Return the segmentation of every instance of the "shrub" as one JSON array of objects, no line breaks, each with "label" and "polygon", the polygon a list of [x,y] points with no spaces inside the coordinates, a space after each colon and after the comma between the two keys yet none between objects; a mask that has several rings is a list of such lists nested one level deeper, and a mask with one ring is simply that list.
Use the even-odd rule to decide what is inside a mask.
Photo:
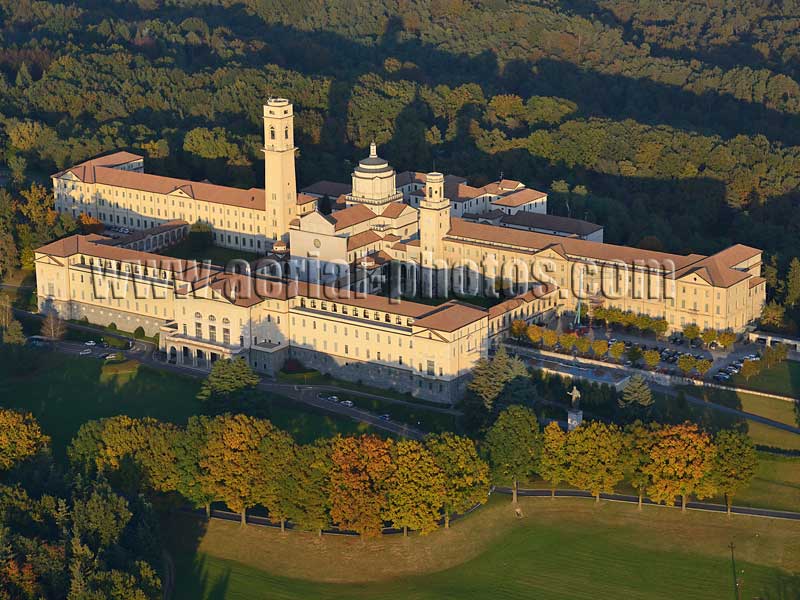
[{"label": "shrub", "polygon": [[145,337],[145,332],[142,326],[138,326],[133,333],[134,337],[137,339],[141,339]]},{"label": "shrub", "polygon": [[115,331],[117,330],[117,325],[113,322],[106,327],[110,330]]}]

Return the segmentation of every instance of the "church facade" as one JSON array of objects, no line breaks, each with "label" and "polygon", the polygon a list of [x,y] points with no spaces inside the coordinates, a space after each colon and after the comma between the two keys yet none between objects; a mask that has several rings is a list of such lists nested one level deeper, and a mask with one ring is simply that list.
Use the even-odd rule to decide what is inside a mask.
[{"label": "church facade", "polygon": [[[561,312],[603,305],[666,319],[672,330],[693,322],[700,327],[742,331],[760,315],[766,293],[761,271],[761,251],[738,244],[711,256],[670,254],[602,243],[602,228],[582,221],[547,215],[547,195],[507,178],[479,187],[470,186],[464,177],[439,173],[395,172],[374,146],[353,171],[351,183],[319,182],[297,193],[292,103],[284,99],[270,99],[263,108],[265,168],[265,188],[239,189],[145,173],[144,157],[123,151],[90,160],[52,175],[55,209],[78,216],[83,212],[123,235],[79,235],[48,244],[36,251],[39,308],[130,331],[141,325],[150,336],[157,333],[164,359],[206,369],[216,359],[242,356],[258,371],[274,374],[289,357],[346,379],[387,386],[433,400],[454,401],[462,391],[466,376],[495,340],[506,335],[512,320],[541,321]],[[252,266],[244,272],[160,255],[158,249],[184,238],[195,221],[209,224],[215,245],[322,266],[333,265],[340,270],[334,279],[289,277]],[[385,282],[387,270],[396,265],[435,296],[449,296],[453,289],[476,296],[507,287],[515,292],[487,309],[452,299],[433,305],[389,298],[379,285],[355,289],[338,277],[360,269]],[[318,210],[319,200],[327,195],[333,210],[327,215]]]}]

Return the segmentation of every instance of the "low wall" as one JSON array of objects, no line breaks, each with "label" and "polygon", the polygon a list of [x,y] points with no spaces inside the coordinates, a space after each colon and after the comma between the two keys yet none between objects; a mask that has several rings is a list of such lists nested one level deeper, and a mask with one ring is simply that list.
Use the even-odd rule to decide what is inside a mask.
[{"label": "low wall", "polygon": [[291,357],[295,358],[305,366],[344,380],[403,393],[408,393],[415,397],[438,403],[452,405],[460,399],[465,390],[467,377],[462,377],[453,381],[445,381],[421,377],[409,371],[370,362],[347,360],[309,349],[292,347],[289,353]]},{"label": "low wall", "polygon": [[152,337],[159,333],[160,328],[166,321],[152,318],[133,313],[113,309],[106,307],[102,308],[73,301],[66,302],[43,300],[40,303],[40,312],[44,312],[51,307],[55,309],[60,317],[64,319],[79,320],[85,319],[91,324],[107,327],[113,322],[118,329],[132,334],[138,327],[142,327],[146,336]]}]

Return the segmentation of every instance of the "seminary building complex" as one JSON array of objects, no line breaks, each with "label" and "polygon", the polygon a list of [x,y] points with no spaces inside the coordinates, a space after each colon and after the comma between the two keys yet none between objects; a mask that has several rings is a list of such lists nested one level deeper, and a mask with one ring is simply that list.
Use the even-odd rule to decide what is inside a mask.
[{"label": "seminary building complex", "polygon": [[[264,107],[265,189],[238,189],[144,173],[144,157],[123,151],[84,162],[52,176],[56,210],[96,218],[107,228],[105,234],[75,235],[38,248],[35,257],[40,310],[131,331],[141,326],[149,336],[159,333],[159,346],[166,360],[206,368],[218,358],[243,357],[259,372],[274,373],[291,356],[305,365],[347,379],[387,387],[437,401],[452,402],[459,396],[467,374],[497,339],[507,334],[511,320],[540,321],[591,303],[666,319],[671,330],[692,322],[703,328],[742,330],[760,315],[765,296],[760,250],[737,244],[713,255],[677,255],[603,243],[603,228],[592,223],[547,214],[547,195],[508,178],[477,188],[461,177],[437,173],[395,172],[374,146],[354,170],[351,184],[321,181],[297,192],[292,105],[286,99],[270,99]],[[215,245],[261,254],[265,259],[233,269],[161,255],[159,251],[188,237],[191,223],[206,223]],[[511,286],[516,292],[487,309],[453,299],[434,305],[398,299],[388,288],[400,281],[445,297],[453,287],[477,295]],[[328,215],[317,210],[322,198],[333,208]]]}]

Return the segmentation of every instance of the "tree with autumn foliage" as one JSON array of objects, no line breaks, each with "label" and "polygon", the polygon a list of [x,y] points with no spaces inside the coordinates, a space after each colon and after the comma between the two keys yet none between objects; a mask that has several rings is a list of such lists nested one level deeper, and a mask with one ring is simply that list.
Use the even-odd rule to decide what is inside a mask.
[{"label": "tree with autumn foliage", "polygon": [[717,333],[717,342],[722,348],[727,349],[731,349],[736,340],[736,336],[733,332],[728,330],[724,330]]},{"label": "tree with autumn foliage", "polygon": [[177,481],[176,487],[178,492],[195,507],[205,509],[206,516],[210,517],[211,503],[217,499],[215,495],[216,490],[211,480],[205,477],[205,473],[200,464],[200,458],[213,429],[220,423],[212,417],[201,415],[190,417],[186,427],[179,435],[175,442],[175,453]]},{"label": "tree with autumn foliage", "polygon": [[280,521],[281,531],[285,532],[285,521],[296,513],[295,499],[290,481],[299,476],[296,471],[297,455],[298,449],[291,435],[284,431],[276,428],[271,428],[261,440],[260,446],[261,460],[258,466],[259,476],[256,486],[256,493],[257,503],[267,509],[272,520]]},{"label": "tree with autumn foliage", "polygon": [[364,538],[379,536],[383,525],[383,516],[386,510],[386,486],[393,473],[392,452],[393,442],[368,434],[357,437],[336,437],[332,442],[331,460],[332,464],[330,483],[330,513],[333,523],[342,529],[355,531]]},{"label": "tree with autumn foliage", "polygon": [[725,496],[727,514],[730,516],[734,495],[748,486],[754,477],[758,462],[758,456],[752,439],[744,433],[734,430],[720,430],[713,439],[716,449],[710,475],[713,487]]},{"label": "tree with autumn foliage", "polygon": [[638,509],[641,510],[645,491],[650,482],[650,478],[647,472],[647,467],[651,460],[651,452],[655,440],[653,427],[645,424],[638,420],[625,427],[623,434],[623,462],[627,480],[638,493]]},{"label": "tree with autumn foliage", "polygon": [[392,523],[393,527],[402,528],[405,537],[409,528],[426,534],[436,530],[445,498],[445,481],[444,474],[432,455],[421,442],[414,440],[400,440],[393,445],[392,450],[393,470],[387,482],[387,505],[384,514],[384,519]]},{"label": "tree with autumn foliage", "polygon": [[0,471],[8,470],[20,463],[46,450],[49,446],[50,438],[43,433],[38,423],[32,414],[8,409],[0,409]]},{"label": "tree with autumn foliage", "polygon": [[650,461],[644,466],[643,472],[651,479],[646,492],[649,498],[658,503],[673,503],[677,497],[681,497],[681,508],[685,511],[688,496],[695,493],[701,498],[710,495],[709,474],[713,466],[715,450],[710,437],[706,432],[700,430],[696,424],[687,422],[679,425],[666,425],[654,430],[654,441],[650,453]]},{"label": "tree with autumn foliage", "polygon": [[586,422],[567,434],[566,455],[569,466],[567,472],[567,482],[576,487],[591,492],[598,503],[601,493],[613,493],[615,487],[623,478],[623,463],[622,459],[623,437],[618,426],[597,421]]},{"label": "tree with autumn foliage", "polygon": [[538,473],[543,479],[551,484],[551,498],[555,498],[555,491],[559,483],[567,480],[569,465],[567,453],[567,433],[559,426],[557,422],[553,421],[544,428],[542,438],[542,449],[538,469]]},{"label": "tree with autumn foliage", "polygon": [[214,418],[213,424],[209,429],[205,445],[200,449],[199,464],[201,485],[211,493],[215,500],[223,501],[232,510],[240,514],[240,522],[243,527],[246,522],[246,510],[259,502],[264,482],[263,457],[260,451],[263,439],[274,434],[275,429],[270,422],[241,414],[234,415],[226,414]]},{"label": "tree with autumn foliage", "polygon": [[444,474],[444,487],[443,508],[445,529],[449,527],[452,514],[462,514],[477,504],[487,502],[490,483],[489,466],[480,457],[473,441],[468,438],[447,432],[433,435],[426,438],[426,446],[438,467]]},{"label": "tree with autumn foliage", "polygon": [[559,337],[558,333],[552,329],[544,329],[542,333],[542,343],[545,347],[549,349],[554,347],[558,341]]},{"label": "tree with autumn foliage", "polygon": [[601,339],[592,341],[591,348],[593,353],[595,357],[599,359],[606,355],[609,349],[608,341]]},{"label": "tree with autumn foliage", "polygon": [[512,321],[510,327],[510,335],[516,339],[520,339],[526,332],[527,324],[524,320],[518,319]]},{"label": "tree with autumn foliage", "polygon": [[512,503],[517,504],[518,481],[530,476],[537,470],[541,448],[541,435],[535,413],[528,408],[518,405],[512,405],[500,413],[497,419],[486,434],[486,445],[493,476],[498,483],[512,483]]},{"label": "tree with autumn foliage", "polygon": [[332,448],[331,440],[321,439],[312,444],[304,445],[297,448],[293,476],[288,479],[289,490],[293,499],[293,512],[290,519],[304,530],[315,531],[321,536],[323,529],[330,524],[329,510],[330,506],[330,480],[332,468],[331,452]]},{"label": "tree with autumn foliage", "polygon": [[532,344],[536,344],[542,341],[543,332],[543,328],[538,325],[533,324],[528,326],[525,333],[528,339]]}]

